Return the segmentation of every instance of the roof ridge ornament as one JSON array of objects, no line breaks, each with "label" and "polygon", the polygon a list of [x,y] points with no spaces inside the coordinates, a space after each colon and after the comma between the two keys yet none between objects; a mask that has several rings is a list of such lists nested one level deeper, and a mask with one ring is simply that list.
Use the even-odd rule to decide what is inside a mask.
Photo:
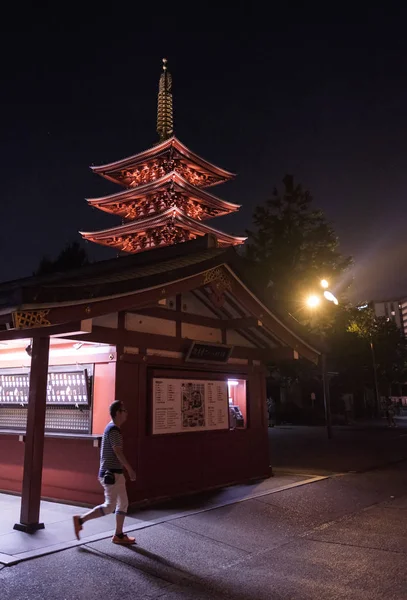
[{"label": "roof ridge ornament", "polygon": [[173,112],[172,87],[172,77],[167,68],[167,58],[162,58],[163,66],[163,71],[160,77],[159,84],[157,115],[157,132],[159,135],[159,143],[164,141],[172,137],[174,132],[173,123]]}]

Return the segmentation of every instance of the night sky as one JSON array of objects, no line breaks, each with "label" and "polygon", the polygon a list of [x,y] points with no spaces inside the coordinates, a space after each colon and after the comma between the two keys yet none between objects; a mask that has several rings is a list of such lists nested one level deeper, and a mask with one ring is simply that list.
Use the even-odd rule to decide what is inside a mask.
[{"label": "night sky", "polygon": [[[141,151],[156,143],[156,99],[162,57],[166,56],[173,79],[176,136],[194,151],[238,175],[235,180],[211,189],[217,196],[242,204],[241,212],[212,222],[215,226],[240,235],[250,226],[253,207],[268,198],[287,172],[311,190],[316,207],[323,209],[340,237],[342,253],[354,255],[352,298],[357,301],[407,295],[407,256],[405,251],[407,175],[407,51],[402,19],[400,15],[400,28],[390,24],[295,25],[275,23],[272,30],[261,33],[215,32],[126,34],[115,28],[110,34],[3,34],[0,41],[2,82],[0,122],[1,194],[0,281],[30,275],[44,254],[53,259],[66,243],[81,239],[77,230],[91,231],[117,224],[120,220],[89,207],[84,199],[112,193],[121,189],[90,172],[89,165],[113,161]],[[114,257],[114,252],[86,243],[91,259]]]}]

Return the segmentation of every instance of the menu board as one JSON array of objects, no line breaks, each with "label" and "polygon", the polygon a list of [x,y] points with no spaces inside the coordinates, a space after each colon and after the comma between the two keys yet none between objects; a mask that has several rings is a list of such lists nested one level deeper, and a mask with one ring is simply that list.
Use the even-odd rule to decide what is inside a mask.
[{"label": "menu board", "polygon": [[181,433],[195,431],[229,429],[228,412],[228,394],[227,381],[190,380],[159,378],[153,378],[153,434]]},{"label": "menu board", "polygon": [[[88,389],[86,371],[61,372],[53,372],[48,374],[47,391],[46,404],[83,404],[88,404]],[[23,374],[0,374],[0,404],[27,404],[29,393],[29,373]]]}]

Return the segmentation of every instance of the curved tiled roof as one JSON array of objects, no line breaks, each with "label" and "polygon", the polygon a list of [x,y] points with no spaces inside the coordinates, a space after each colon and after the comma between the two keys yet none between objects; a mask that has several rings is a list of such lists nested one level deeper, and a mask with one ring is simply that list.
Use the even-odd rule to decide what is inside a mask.
[{"label": "curved tiled roof", "polygon": [[101,174],[108,174],[124,168],[129,168],[134,166],[159,155],[171,147],[175,148],[181,154],[202,168],[219,176],[226,179],[234,178],[235,174],[219,167],[210,162],[193,152],[179,140],[174,136],[144,151],[123,159],[102,165],[90,167],[94,173]]},{"label": "curved tiled roof", "polygon": [[131,201],[145,196],[159,190],[173,181],[180,190],[184,191],[194,198],[201,199],[204,203],[231,211],[236,211],[241,207],[239,205],[225,201],[201,188],[197,188],[191,184],[178,173],[173,171],[156,180],[133,188],[123,190],[119,192],[105,196],[86,200],[90,205],[100,207],[107,206],[115,202],[122,202]]}]

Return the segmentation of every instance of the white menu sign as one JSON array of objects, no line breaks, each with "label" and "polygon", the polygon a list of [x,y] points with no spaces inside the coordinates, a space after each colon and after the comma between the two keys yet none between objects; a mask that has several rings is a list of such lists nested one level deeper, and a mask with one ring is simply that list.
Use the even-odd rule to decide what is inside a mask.
[{"label": "white menu sign", "polygon": [[226,381],[189,380],[158,378],[153,378],[153,434],[163,434],[208,430],[229,429],[228,393]]}]

